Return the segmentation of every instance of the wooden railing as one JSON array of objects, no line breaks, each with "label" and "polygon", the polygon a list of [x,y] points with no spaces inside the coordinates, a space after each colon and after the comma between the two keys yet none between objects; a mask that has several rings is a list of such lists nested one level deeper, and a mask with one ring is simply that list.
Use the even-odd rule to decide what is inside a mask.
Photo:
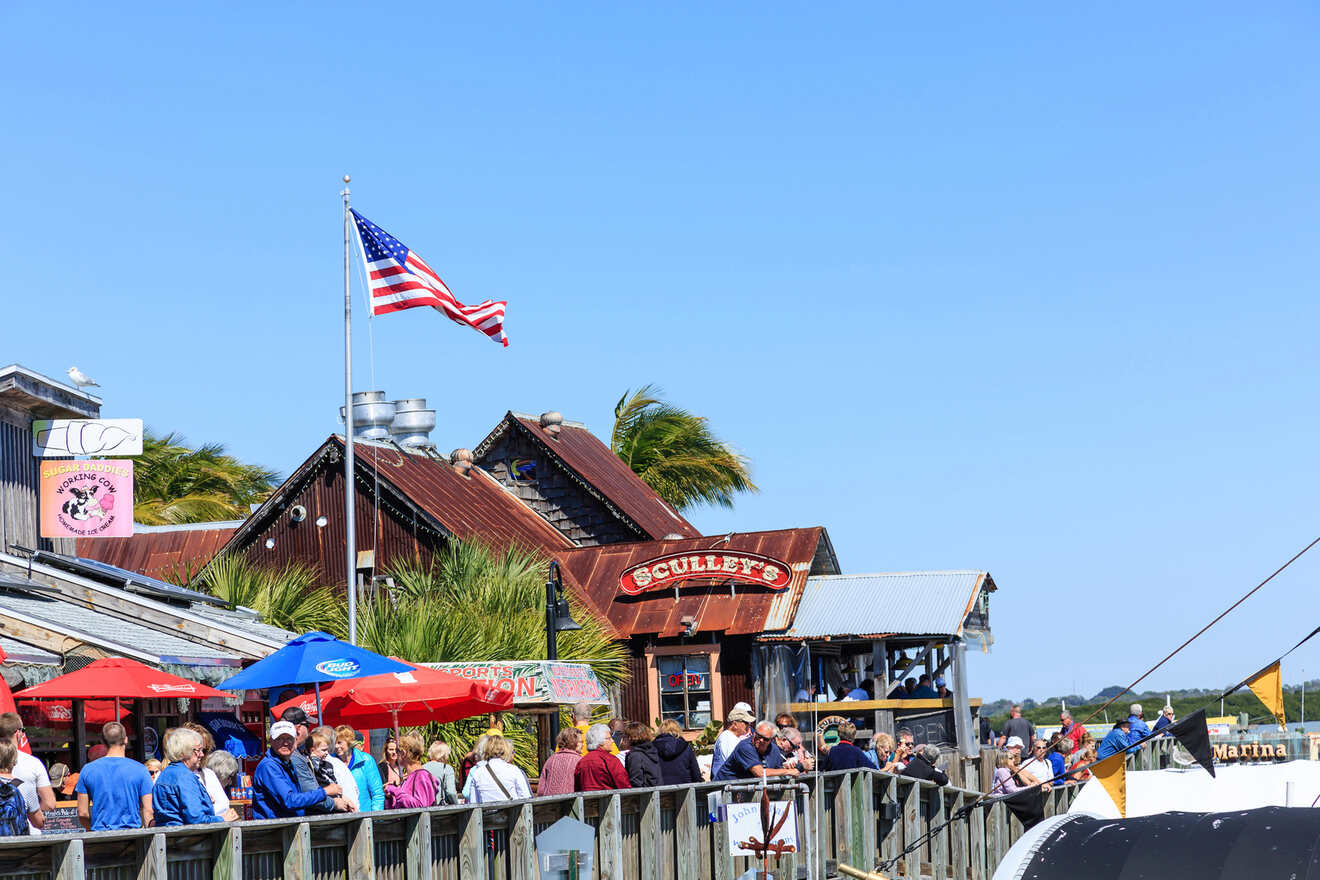
[{"label": "wooden railing", "polygon": [[[750,860],[727,858],[727,825],[708,821],[707,794],[725,787],[721,782],[695,785],[628,790],[478,805],[125,831],[0,839],[0,876],[9,880],[149,880],[278,880],[328,880],[332,878],[399,880],[532,880],[538,876],[534,837],[562,816],[571,815],[597,828],[592,880],[732,880],[750,867]],[[1000,802],[945,826],[957,810],[981,798],[981,793],[869,770],[802,775],[807,791],[799,798],[798,839],[812,842],[805,852],[781,858],[776,876],[820,879],[835,876],[838,861],[868,869],[896,855],[933,829],[932,837],[898,863],[897,874],[910,878],[987,880],[1023,827]],[[1046,801],[1046,816],[1067,811],[1079,785],[1052,788]]]}]

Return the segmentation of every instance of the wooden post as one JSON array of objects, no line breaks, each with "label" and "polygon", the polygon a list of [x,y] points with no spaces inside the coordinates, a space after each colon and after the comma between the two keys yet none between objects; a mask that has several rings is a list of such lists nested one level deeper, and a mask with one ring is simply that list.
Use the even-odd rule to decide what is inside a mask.
[{"label": "wooden post", "polygon": [[621,818],[621,799],[619,793],[615,792],[608,797],[602,810],[598,833],[599,851],[600,857],[599,874],[600,880],[624,880],[623,865]]},{"label": "wooden post", "polygon": [[695,789],[689,785],[684,792],[678,804],[675,823],[676,873],[679,878],[697,878],[701,875],[699,861],[699,843],[698,804]]},{"label": "wooden post", "polygon": [[828,834],[824,826],[824,781],[822,777],[808,794],[806,801],[808,838],[810,843],[809,857],[807,872],[809,880],[824,880],[825,872],[827,843],[826,838]]},{"label": "wooden post", "polygon": [[303,821],[283,831],[283,863],[285,880],[312,880],[310,834],[310,826]]},{"label": "wooden post", "polygon": [[537,880],[538,875],[534,835],[533,808],[530,803],[524,803],[519,809],[509,833],[509,850],[510,880]]},{"label": "wooden post", "polygon": [[478,805],[473,809],[465,812],[460,820],[461,826],[459,842],[459,880],[486,880],[487,874],[482,808]]},{"label": "wooden post", "polygon": [[423,811],[410,816],[405,826],[407,838],[405,861],[405,880],[431,880],[433,873],[431,835],[431,812]]},{"label": "wooden post", "polygon": [[215,847],[212,860],[212,880],[243,880],[242,835],[242,827],[229,825],[223,835],[215,838]]},{"label": "wooden post", "polygon": [[[885,699],[888,695],[887,686],[888,682],[887,673],[885,669],[886,663],[885,641],[881,639],[872,642],[872,678],[874,699],[878,700]],[[884,720],[882,710],[876,710],[874,714],[873,727],[874,732],[885,732],[892,733],[892,712],[888,713],[889,726],[881,727]]]},{"label": "wooden post", "polygon": [[167,880],[166,851],[165,836],[162,832],[138,839],[139,861],[138,880]]},{"label": "wooden post", "polygon": [[660,796],[658,791],[651,791],[649,795],[644,795],[639,807],[640,811],[639,822],[639,834],[640,880],[663,880],[660,871],[662,860],[660,849],[661,836],[660,829]]},{"label": "wooden post", "polygon": [[85,880],[85,870],[83,844],[82,838],[74,838],[55,845],[51,848],[52,868],[52,874],[53,880]]},{"label": "wooden post", "polygon": [[876,862],[875,812],[873,806],[873,783],[871,771],[862,770],[852,774],[851,810],[852,814],[851,857],[850,861],[853,865],[862,866],[869,870]]},{"label": "wooden post", "polygon": [[567,814],[579,821],[585,822],[585,813],[584,800],[582,796],[578,795],[572,801]]},{"label": "wooden post", "polygon": [[354,822],[348,829],[349,846],[347,858],[347,871],[349,877],[373,880],[375,876],[374,853],[374,839],[372,819],[368,816]]},{"label": "wooden post", "polygon": [[835,848],[834,855],[837,862],[848,862],[853,849],[853,816],[852,771],[837,777],[838,787],[833,798],[833,814],[835,837]]},{"label": "wooden post", "polygon": [[994,773],[998,757],[997,749],[985,747],[980,750],[980,762],[979,771],[980,785],[979,792],[984,793],[989,793],[993,786]]}]

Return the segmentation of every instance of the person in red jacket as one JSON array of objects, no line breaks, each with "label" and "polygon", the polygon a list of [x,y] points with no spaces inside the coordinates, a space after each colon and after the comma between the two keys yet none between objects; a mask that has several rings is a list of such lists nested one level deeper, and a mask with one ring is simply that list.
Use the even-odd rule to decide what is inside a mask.
[{"label": "person in red jacket", "polygon": [[581,792],[630,788],[629,778],[622,762],[608,751],[613,742],[608,724],[596,724],[589,728],[586,735],[587,753],[578,762],[574,770],[574,791]]}]

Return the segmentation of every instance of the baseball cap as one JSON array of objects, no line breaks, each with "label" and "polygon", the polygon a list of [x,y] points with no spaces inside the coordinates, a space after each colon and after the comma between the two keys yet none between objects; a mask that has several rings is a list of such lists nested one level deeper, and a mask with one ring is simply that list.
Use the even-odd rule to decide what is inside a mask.
[{"label": "baseball cap", "polygon": [[297,732],[295,724],[287,720],[276,721],[271,727],[269,738],[273,741],[281,736],[286,735],[296,738]]},{"label": "baseball cap", "polygon": [[740,721],[750,723],[755,720],[754,716],[748,711],[735,707],[728,715],[728,721]]},{"label": "baseball cap", "polygon": [[935,687],[943,687],[947,686],[946,679],[942,677],[936,677],[933,682]]},{"label": "baseball cap", "polygon": [[1005,744],[1005,748],[1011,748],[1015,747],[1022,748],[1024,747],[1024,741],[1018,736],[1014,735],[1009,737]]},{"label": "baseball cap", "polygon": [[283,712],[281,716],[281,720],[289,722],[295,725],[301,724],[310,726],[309,718],[306,712],[300,707],[290,707]]},{"label": "baseball cap", "polygon": [[731,711],[741,711],[747,713],[748,715],[752,715],[752,707],[746,702],[741,701],[734,704]]}]

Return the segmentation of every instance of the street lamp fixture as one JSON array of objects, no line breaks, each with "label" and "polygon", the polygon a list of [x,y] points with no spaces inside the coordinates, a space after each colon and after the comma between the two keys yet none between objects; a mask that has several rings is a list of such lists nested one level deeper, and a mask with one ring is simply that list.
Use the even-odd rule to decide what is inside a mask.
[{"label": "street lamp fixture", "polygon": [[[549,565],[548,577],[546,585],[546,613],[547,659],[553,661],[558,659],[557,644],[557,634],[561,632],[574,631],[583,628],[572,617],[567,600],[564,596],[561,569],[557,560],[552,560]],[[552,751],[559,733],[560,725],[559,711],[557,709],[550,715],[550,747]]]}]

